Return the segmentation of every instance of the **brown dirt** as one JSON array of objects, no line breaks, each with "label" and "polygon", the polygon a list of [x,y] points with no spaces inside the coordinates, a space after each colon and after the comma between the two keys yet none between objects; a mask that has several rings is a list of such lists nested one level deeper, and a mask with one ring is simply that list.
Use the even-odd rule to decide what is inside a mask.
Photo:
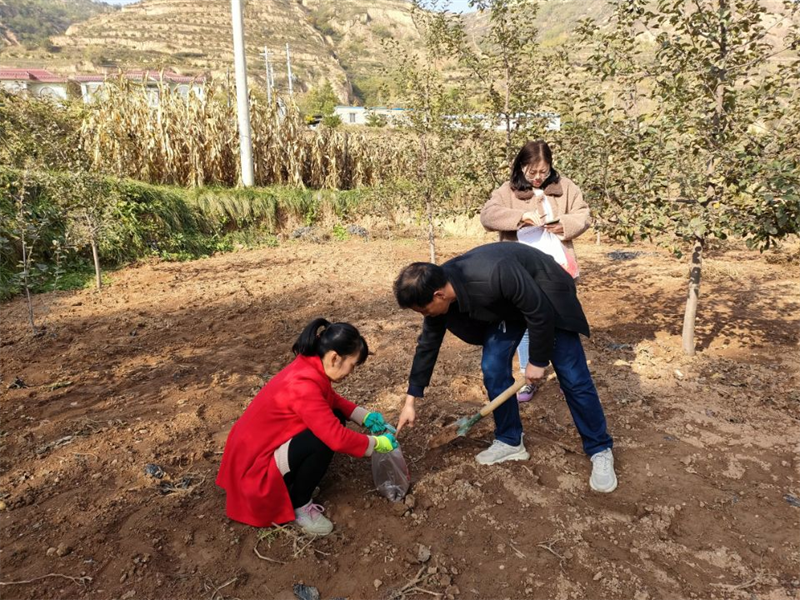
[{"label": "brown dirt", "polygon": [[[491,440],[491,425],[485,422],[467,439],[427,452],[426,442],[449,419],[473,413],[484,399],[479,370],[479,350],[447,337],[427,400],[419,405],[418,426],[401,437],[414,480],[412,506],[394,505],[374,493],[369,461],[337,456],[319,497],[336,525],[335,535],[312,542],[287,531],[263,532],[226,519],[223,492],[213,484],[227,431],[259,388],[290,360],[290,346],[303,325],[314,316],[352,321],[364,332],[375,355],[338,389],[351,399],[396,418],[420,322],[416,314],[396,309],[389,289],[395,273],[407,262],[427,259],[427,244],[417,240],[378,240],[321,244],[295,243],[188,263],[150,263],[114,273],[106,290],[42,295],[35,300],[47,332],[34,339],[26,329],[23,302],[2,305],[0,475],[2,598],[291,598],[293,583],[317,586],[323,598],[699,598],[784,599],[800,597],[800,475],[797,451],[800,415],[800,271],[787,252],[768,256],[736,250],[714,255],[706,262],[698,332],[700,353],[690,360],[679,351],[687,263],[650,246],[578,245],[584,280],[578,290],[594,332],[586,347],[615,441],[619,489],[608,496],[588,491],[589,466],[556,383],[550,383],[522,410],[530,461],[480,469],[472,457]],[[446,238],[439,247],[445,259],[488,239]],[[143,471],[149,462],[162,466],[172,483],[161,484]],[[631,261],[611,261],[611,250],[643,252]],[[28,387],[9,389],[17,377]]]}]

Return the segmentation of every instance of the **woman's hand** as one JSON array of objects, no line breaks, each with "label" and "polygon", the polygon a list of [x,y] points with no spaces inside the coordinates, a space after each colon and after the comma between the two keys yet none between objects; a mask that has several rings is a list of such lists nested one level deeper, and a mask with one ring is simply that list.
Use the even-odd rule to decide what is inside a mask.
[{"label": "woman's hand", "polygon": [[528,211],[523,214],[521,221],[526,224],[536,226],[543,226],[543,217],[534,211]]},{"label": "woman's hand", "polygon": [[549,225],[545,225],[544,228],[547,231],[556,235],[564,235],[564,229],[562,223],[554,223]]},{"label": "woman's hand", "polygon": [[413,428],[415,419],[415,410],[414,403],[415,399],[414,396],[407,395],[405,404],[400,413],[397,428],[397,434],[398,436],[403,427],[407,426]]}]

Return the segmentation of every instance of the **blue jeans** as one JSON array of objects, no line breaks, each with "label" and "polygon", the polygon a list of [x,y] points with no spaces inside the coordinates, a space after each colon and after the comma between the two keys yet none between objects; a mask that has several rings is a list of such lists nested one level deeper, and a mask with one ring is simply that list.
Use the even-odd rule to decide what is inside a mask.
[{"label": "blue jeans", "polygon": [[[587,365],[579,334],[556,328],[554,346],[551,361],[566,399],[572,418],[581,437],[584,451],[590,456],[613,446],[613,440],[607,431],[606,421],[600,400]],[[526,330],[525,323],[502,323],[495,327],[488,328],[483,347],[482,368],[485,387],[492,400],[513,383],[512,366],[514,348],[518,345]],[[494,411],[495,426],[495,438],[510,445],[517,445],[521,443],[522,426],[518,402],[508,400]],[[527,355],[523,363],[527,365]]]}]

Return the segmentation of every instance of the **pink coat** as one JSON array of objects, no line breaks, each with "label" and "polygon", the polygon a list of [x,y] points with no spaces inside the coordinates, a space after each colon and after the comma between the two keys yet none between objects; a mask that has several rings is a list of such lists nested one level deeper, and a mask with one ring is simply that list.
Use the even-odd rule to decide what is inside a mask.
[{"label": "pink coat", "polygon": [[[507,182],[495,190],[481,211],[481,223],[487,231],[498,231],[500,241],[517,241],[517,231],[525,225],[521,222],[523,214],[530,211],[545,212],[540,208],[541,201],[534,197],[527,199],[521,198],[519,194],[511,189],[510,183]],[[560,236],[568,253],[576,260],[576,254],[571,240],[579,236],[591,226],[590,208],[585,202],[578,186],[568,178],[561,176],[559,182],[550,184],[543,190],[553,208],[554,216],[559,217],[565,233]]]}]

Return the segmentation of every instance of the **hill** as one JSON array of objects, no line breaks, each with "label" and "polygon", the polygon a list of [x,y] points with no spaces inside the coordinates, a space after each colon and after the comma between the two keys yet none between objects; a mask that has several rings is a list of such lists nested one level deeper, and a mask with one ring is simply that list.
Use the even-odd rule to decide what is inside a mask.
[{"label": "hill", "polygon": [[[245,5],[245,20],[247,57],[251,77],[261,86],[265,80],[263,50],[266,45],[272,54],[276,84],[279,90],[287,89],[286,60],[286,43],[290,44],[295,90],[304,91],[327,80],[331,82],[342,99],[352,96],[352,82],[369,76],[388,61],[380,41],[389,37],[409,42],[417,38],[410,15],[410,4],[400,0],[343,0],[335,5],[317,0],[252,0]],[[49,58],[66,70],[93,67],[170,67],[188,72],[206,72],[223,77],[233,64],[230,6],[228,0],[145,0],[73,25],[62,34],[51,37],[59,53]],[[29,63],[37,57],[5,51],[2,59],[5,64]]]},{"label": "hill", "polygon": [[50,37],[64,33],[71,24],[88,20],[95,15],[113,13],[118,9],[105,3],[88,0],[0,0],[0,45],[36,45],[47,44]]},{"label": "hill", "polygon": [[[4,40],[6,47],[0,55],[0,64],[7,66],[46,67],[58,72],[95,71],[105,68],[169,68],[188,73],[203,72],[222,77],[233,68],[230,4],[229,0],[147,0],[117,8],[84,0],[0,0],[0,48]],[[383,43],[390,39],[412,48],[420,38],[412,19],[411,4],[403,0],[338,0],[334,3],[320,0],[248,0],[244,13],[249,73],[255,87],[265,85],[263,49],[266,45],[272,54],[277,90],[287,90],[285,44],[291,46],[294,89],[302,92],[329,80],[341,99],[369,104],[383,103],[382,86],[387,82],[381,72],[393,62]],[[537,20],[542,47],[561,45],[584,17],[592,18],[602,26],[608,23],[613,11],[607,0],[542,0]],[[769,11],[765,18],[773,45],[785,36],[781,0],[760,0]],[[479,42],[488,25],[488,14],[468,13],[463,16],[470,39]],[[20,45],[50,35],[50,47],[34,49]]]}]

